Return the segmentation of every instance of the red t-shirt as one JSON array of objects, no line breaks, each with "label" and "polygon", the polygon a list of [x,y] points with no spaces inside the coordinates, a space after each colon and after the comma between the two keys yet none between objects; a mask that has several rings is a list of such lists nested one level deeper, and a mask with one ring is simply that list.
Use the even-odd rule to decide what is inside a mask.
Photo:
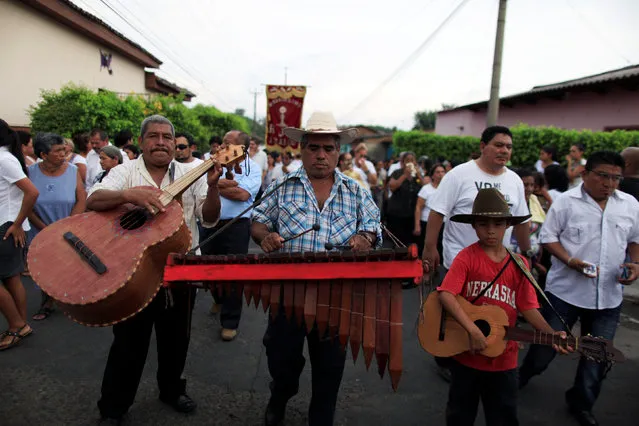
[{"label": "red t-shirt", "polygon": [[[462,296],[471,301],[492,281],[508,260],[508,255],[502,262],[496,263],[489,258],[478,243],[474,243],[461,251],[452,262],[451,267],[438,290]],[[498,306],[505,310],[508,316],[510,326],[515,327],[518,312],[539,308],[537,297],[534,288],[527,280],[513,260],[491,287],[475,304],[480,305],[490,304]],[[509,341],[503,354],[495,358],[465,352],[453,358],[467,367],[485,371],[502,371],[517,368],[518,345],[515,341]]]}]

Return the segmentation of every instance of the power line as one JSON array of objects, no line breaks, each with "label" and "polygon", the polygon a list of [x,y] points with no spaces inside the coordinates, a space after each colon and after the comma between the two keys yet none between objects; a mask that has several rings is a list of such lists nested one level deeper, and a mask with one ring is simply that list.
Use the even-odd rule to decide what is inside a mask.
[{"label": "power line", "polygon": [[396,77],[406,68],[413,64],[419,57],[423,51],[437,35],[469,0],[462,0],[457,6],[444,20],[418,47],[415,51],[414,51],[402,62],[400,66],[396,69],[364,99],[344,116],[348,116],[366,104],[372,99],[389,83]]},{"label": "power line", "polygon": [[613,50],[629,65],[634,64],[618,49],[616,45],[609,40],[588,20],[584,14],[574,7],[570,0],[566,0],[567,4],[580,19],[582,23],[592,33],[598,37],[602,43],[612,50]]},{"label": "power line", "polygon": [[[157,45],[153,40],[134,25],[127,19],[114,7],[105,0],[101,0],[99,1],[115,14],[131,28],[146,40],[160,52],[167,57],[173,64],[179,68],[194,81],[201,85],[201,88],[208,92],[212,96],[230,109],[230,105],[217,94],[208,89],[203,79],[198,78],[182,65],[180,59],[176,60],[173,55],[169,54],[162,48]],[[155,38],[161,42],[164,41],[145,27],[148,32],[153,34]],[[134,16],[134,14],[120,3],[118,3],[122,6],[132,15]],[[138,20],[142,27],[145,26]]]}]

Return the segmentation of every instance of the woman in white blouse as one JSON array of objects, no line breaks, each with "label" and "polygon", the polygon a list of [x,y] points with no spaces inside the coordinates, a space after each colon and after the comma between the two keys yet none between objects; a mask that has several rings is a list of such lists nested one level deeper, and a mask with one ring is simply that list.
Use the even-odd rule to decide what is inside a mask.
[{"label": "woman in white blouse", "polygon": [[24,260],[23,249],[26,240],[25,231],[30,229],[27,219],[39,195],[37,189],[27,177],[21,143],[16,132],[11,129],[5,121],[0,120],[0,279],[2,283],[0,287],[0,311],[7,321],[10,328],[0,335],[0,350],[6,350],[16,345],[24,338],[31,334],[32,330],[26,320],[26,293],[20,279],[20,274],[24,269]]}]

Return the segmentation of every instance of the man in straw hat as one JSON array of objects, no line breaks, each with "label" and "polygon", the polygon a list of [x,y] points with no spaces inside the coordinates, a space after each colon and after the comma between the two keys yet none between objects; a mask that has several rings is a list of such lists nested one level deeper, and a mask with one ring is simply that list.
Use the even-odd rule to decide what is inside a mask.
[{"label": "man in straw hat", "polygon": [[[478,241],[461,250],[452,263],[451,267],[438,290],[440,300],[445,310],[468,332],[471,350],[454,357],[450,364],[452,376],[446,412],[446,425],[473,425],[481,397],[487,425],[517,425],[517,364],[518,344],[510,340],[503,354],[493,359],[479,354],[489,344],[484,334],[462,308],[455,297],[460,296],[477,305],[496,305],[503,309],[508,316],[510,328],[515,326],[518,311],[537,330],[566,337],[565,332],[555,332],[538,310],[539,306],[535,290],[503,245],[503,237],[509,227],[523,222],[531,216],[513,216],[503,195],[496,188],[480,189],[474,202],[471,214],[460,214],[452,216],[451,220],[458,223],[471,224],[475,231]],[[571,349],[556,345],[555,350],[567,354]]]},{"label": "man in straw hat", "polygon": [[[381,237],[379,211],[370,194],[352,179],[335,170],[341,145],[349,143],[357,134],[355,129],[339,130],[331,113],[315,112],[309,118],[306,129],[286,128],[283,132],[291,139],[300,142],[303,167],[277,179],[266,189],[265,194],[284,182],[276,191],[254,210],[251,230],[253,239],[266,252],[324,252],[326,243],[341,246],[347,245],[355,252],[381,246]],[[344,368],[345,352],[340,346],[338,339],[320,334],[315,324],[307,334],[307,327],[298,320],[288,321],[281,307],[274,320],[270,318],[264,338],[269,371],[273,380],[270,385],[271,395],[265,415],[265,425],[277,425],[283,422],[287,401],[298,392],[300,375],[306,362],[303,356],[304,337],[308,342],[308,348],[313,370],[311,402],[309,412],[309,426],[332,425],[338,392]],[[288,241],[283,241],[317,225],[319,229]]]}]

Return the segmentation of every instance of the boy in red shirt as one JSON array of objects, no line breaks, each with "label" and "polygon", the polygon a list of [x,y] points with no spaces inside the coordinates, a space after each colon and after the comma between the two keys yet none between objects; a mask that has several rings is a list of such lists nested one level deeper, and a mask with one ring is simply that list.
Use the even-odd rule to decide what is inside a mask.
[{"label": "boy in red shirt", "polygon": [[[471,215],[454,215],[451,220],[472,225],[480,241],[463,249],[456,257],[438,290],[440,300],[445,310],[466,329],[469,335],[471,351],[454,356],[451,367],[452,377],[446,413],[447,426],[474,425],[480,397],[483,404],[487,426],[518,426],[516,403],[518,386],[517,379],[518,344],[510,340],[503,354],[495,358],[486,357],[478,353],[487,347],[486,337],[462,309],[456,299],[457,294],[479,305],[487,304],[499,306],[507,313],[510,326],[514,328],[518,311],[535,329],[549,333],[556,333],[538,311],[539,306],[535,290],[509,255],[502,242],[507,227],[524,222],[529,216],[511,216],[507,202],[497,188],[479,189]],[[492,285],[477,301],[473,300],[493,281]],[[567,353],[566,349],[555,347],[560,353]],[[566,332],[556,332],[564,338]]]}]

